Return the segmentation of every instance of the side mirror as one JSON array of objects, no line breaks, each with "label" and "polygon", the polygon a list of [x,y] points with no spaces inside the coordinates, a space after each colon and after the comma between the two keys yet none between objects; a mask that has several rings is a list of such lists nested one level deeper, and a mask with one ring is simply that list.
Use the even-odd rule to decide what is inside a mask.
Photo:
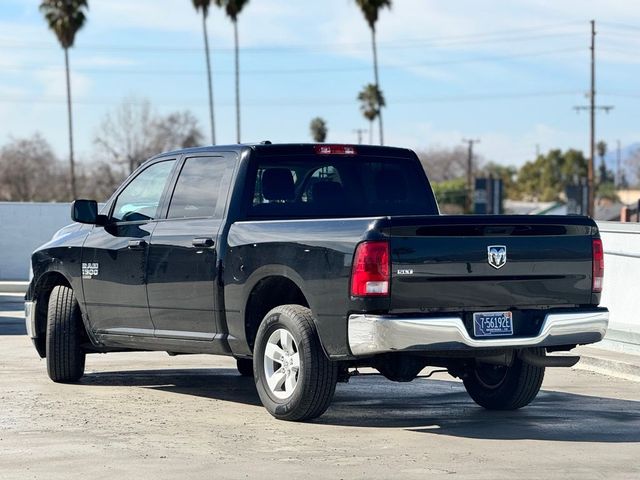
[{"label": "side mirror", "polygon": [[98,206],[96,200],[86,200],[82,199],[80,200],[76,200],[72,203],[71,210],[71,217],[73,221],[86,224],[99,224]]}]

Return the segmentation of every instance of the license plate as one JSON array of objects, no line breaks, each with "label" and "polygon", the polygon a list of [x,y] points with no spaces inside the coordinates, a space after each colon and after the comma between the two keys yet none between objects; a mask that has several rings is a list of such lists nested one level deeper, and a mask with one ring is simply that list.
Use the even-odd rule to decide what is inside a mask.
[{"label": "license plate", "polygon": [[512,312],[506,311],[508,312],[482,312],[473,314],[474,334],[477,337],[485,337],[508,336],[513,335],[513,331]]}]

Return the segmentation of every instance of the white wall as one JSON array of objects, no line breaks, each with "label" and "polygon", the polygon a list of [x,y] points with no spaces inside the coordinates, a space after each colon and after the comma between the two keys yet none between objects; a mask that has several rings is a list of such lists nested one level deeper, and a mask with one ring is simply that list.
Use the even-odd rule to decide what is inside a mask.
[{"label": "white wall", "polygon": [[611,344],[607,347],[617,347],[621,350],[626,350],[625,344],[638,346],[629,350],[637,351],[640,346],[640,223],[598,222],[599,227],[605,253],[605,272],[601,305],[610,308],[610,323],[607,338]]},{"label": "white wall", "polygon": [[[616,344],[608,346],[618,347],[622,344],[631,344],[635,350],[640,348],[640,224],[609,222],[598,222],[605,250],[605,277],[601,304],[609,308],[611,314],[609,340]],[[71,223],[70,214],[70,205],[66,203],[32,203],[0,202],[0,280],[24,280],[28,278],[29,259],[33,250],[50,239],[55,231]]]},{"label": "white wall", "polygon": [[70,216],[70,204],[64,203],[34,203],[0,202],[0,280],[28,280],[29,262],[30,255],[36,248],[49,240],[56,231],[72,222]]}]

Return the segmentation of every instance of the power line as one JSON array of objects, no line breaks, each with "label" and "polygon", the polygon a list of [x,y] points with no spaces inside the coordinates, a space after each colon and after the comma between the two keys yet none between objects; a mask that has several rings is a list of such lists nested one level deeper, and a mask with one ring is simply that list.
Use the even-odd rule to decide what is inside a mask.
[{"label": "power line", "polygon": [[[430,97],[398,97],[389,101],[394,104],[417,104],[440,103],[477,101],[488,100],[494,101],[533,98],[539,98],[575,95],[581,95],[581,91],[570,90],[572,91],[560,91],[508,93],[457,95]],[[324,106],[340,106],[354,103],[352,98],[336,98],[332,99],[312,98],[293,99],[288,97],[282,98],[261,99],[243,102],[243,105],[256,107],[291,106],[316,106],[320,103]],[[35,97],[0,96],[0,103],[35,104],[42,104],[47,103],[51,104],[66,103],[66,98],[62,96],[48,96],[44,95]],[[122,104],[122,98],[94,98],[88,99],[74,99],[74,105],[111,105]],[[158,105],[168,106],[175,105],[183,106],[188,105],[202,106],[202,100],[194,98],[159,102]],[[234,102],[220,102],[216,105],[225,106],[233,106]],[[141,102],[124,102],[133,105],[137,105]]]},{"label": "power line", "polygon": [[[528,52],[517,54],[450,60],[419,62],[413,63],[385,65],[385,68],[407,68],[425,66],[452,65],[459,64],[493,62],[497,62],[505,60],[513,60],[550,55],[554,55],[586,50],[584,47],[570,47],[572,48]],[[154,69],[133,69],[95,68],[80,68],[74,68],[74,72],[89,74],[120,75],[160,75],[183,76],[200,76],[206,74],[205,70],[188,70],[174,69],[170,70]],[[350,72],[368,70],[370,66],[363,66],[339,67],[327,67],[268,69],[250,69],[242,71],[243,75],[279,75]],[[2,67],[3,71],[63,71],[63,67],[56,65],[39,66],[35,65],[24,65],[22,66],[8,66]],[[215,75],[233,75],[236,71],[228,70],[216,70]]]},{"label": "power line", "polygon": [[[379,49],[403,49],[429,46],[433,47],[460,46],[502,42],[523,41],[535,39],[553,38],[580,35],[580,32],[563,32],[526,35],[514,31],[511,35],[474,34],[455,36],[428,37],[421,39],[410,39],[391,42],[380,42]],[[117,45],[95,44],[78,44],[75,48],[79,50],[108,51],[129,51],[151,53],[155,52],[164,54],[177,53],[194,53],[201,54],[202,46],[150,45]],[[365,50],[371,47],[362,41],[352,43],[328,43],[321,46],[325,48],[318,51],[318,44],[294,45],[280,46],[240,47],[243,54],[280,52],[307,53],[314,51],[326,53],[327,49],[336,48],[356,47]],[[44,50],[52,50],[60,48],[52,43],[19,43],[11,41],[7,43],[0,43],[0,48]],[[211,49],[214,54],[233,54],[235,49],[231,47],[225,48],[220,47]]]}]

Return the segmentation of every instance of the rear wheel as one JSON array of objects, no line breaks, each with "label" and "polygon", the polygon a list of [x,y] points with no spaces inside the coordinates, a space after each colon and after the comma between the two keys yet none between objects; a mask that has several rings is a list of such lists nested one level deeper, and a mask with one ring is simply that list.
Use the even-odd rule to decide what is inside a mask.
[{"label": "rear wheel", "polygon": [[272,309],[265,317],[258,330],[254,352],[254,369],[256,386],[263,405],[275,417],[282,420],[301,421],[318,417],[324,413],[332,400],[337,380],[337,365],[327,358],[320,344],[310,309],[297,305],[286,305]]},{"label": "rear wheel", "polygon": [[55,286],[52,291],[49,300],[47,321],[46,344],[46,354],[48,374],[52,381],[61,383],[74,382],[83,377],[85,365],[85,354],[80,348],[81,340],[80,334],[82,326],[78,304],[72,289],[65,286]]},{"label": "rear wheel", "polygon": [[[471,398],[479,405],[490,410],[513,410],[521,408],[529,404],[537,395],[541,387],[544,376],[545,367],[536,367],[523,361],[515,354],[511,366],[494,365],[476,361],[467,371],[464,380],[464,385]],[[544,355],[543,349],[537,348],[533,353]]]}]

